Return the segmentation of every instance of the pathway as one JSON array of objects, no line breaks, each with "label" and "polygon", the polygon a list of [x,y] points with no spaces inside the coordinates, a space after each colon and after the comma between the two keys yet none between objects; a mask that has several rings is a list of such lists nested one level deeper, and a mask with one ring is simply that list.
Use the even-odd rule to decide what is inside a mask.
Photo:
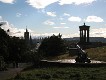
[{"label": "pathway", "polygon": [[9,79],[14,77],[19,73],[26,67],[28,66],[28,65],[24,63],[20,63],[22,64],[18,64],[20,65],[19,68],[8,68],[8,70],[6,71],[0,71],[0,80],[4,80]]},{"label": "pathway", "polygon": [[16,76],[18,72],[19,73],[22,69],[23,68],[10,68],[6,71],[0,71],[0,80],[4,80],[12,78]]}]

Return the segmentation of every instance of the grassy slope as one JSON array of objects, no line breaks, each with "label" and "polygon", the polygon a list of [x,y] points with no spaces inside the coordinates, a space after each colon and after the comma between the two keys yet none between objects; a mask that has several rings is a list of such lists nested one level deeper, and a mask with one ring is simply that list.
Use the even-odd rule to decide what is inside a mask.
[{"label": "grassy slope", "polygon": [[51,60],[55,60],[66,59],[70,59],[74,58],[75,60],[75,56],[73,57],[68,54],[70,53],[65,53],[67,54],[60,55],[58,56],[48,57],[45,59]]},{"label": "grassy slope", "polygon": [[[92,60],[96,60],[105,61],[106,63],[106,46],[102,46],[104,47],[100,47],[87,49],[86,50],[88,53],[88,58],[89,56]],[[76,56],[71,56],[67,53],[67,54],[60,55],[58,56],[45,58],[49,60],[53,60],[66,59],[70,59],[74,58],[75,60]]]},{"label": "grassy slope", "polygon": [[104,47],[91,48],[86,50],[88,53],[88,55],[91,59],[103,61],[106,61],[106,46],[102,46]]},{"label": "grassy slope", "polygon": [[[100,47],[87,49],[86,50],[88,53],[88,57],[89,57],[94,60],[96,60],[105,61],[106,63],[106,46],[102,46],[104,47]],[[74,58],[75,60],[76,56],[71,56],[67,53],[68,54],[61,55],[54,57],[50,57],[46,59],[53,60],[66,59]]]},{"label": "grassy slope", "polygon": [[106,78],[106,69],[105,67],[93,68],[75,68],[71,67],[61,68],[55,68],[51,67],[53,68],[43,68],[35,69],[23,72],[19,74],[14,78],[16,79],[9,79],[12,80],[105,80]]}]

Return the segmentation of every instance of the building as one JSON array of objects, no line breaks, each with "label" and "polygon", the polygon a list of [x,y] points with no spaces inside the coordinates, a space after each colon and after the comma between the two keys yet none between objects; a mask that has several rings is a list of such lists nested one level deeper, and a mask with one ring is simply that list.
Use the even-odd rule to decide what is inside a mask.
[{"label": "building", "polygon": [[30,40],[29,42],[29,33],[26,27],[26,32],[24,32],[24,38],[27,44],[29,44]]},{"label": "building", "polygon": [[29,46],[33,44],[31,34],[29,35],[28,29],[26,27],[26,32],[24,32],[24,38],[26,42]]}]

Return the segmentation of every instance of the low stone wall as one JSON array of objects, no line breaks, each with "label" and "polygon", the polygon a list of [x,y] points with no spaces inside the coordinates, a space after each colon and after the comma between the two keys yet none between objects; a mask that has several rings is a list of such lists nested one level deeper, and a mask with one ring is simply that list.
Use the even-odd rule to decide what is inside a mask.
[{"label": "low stone wall", "polygon": [[106,63],[63,63],[51,61],[52,62],[45,61],[41,61],[39,64],[39,66],[44,67],[106,67]]}]

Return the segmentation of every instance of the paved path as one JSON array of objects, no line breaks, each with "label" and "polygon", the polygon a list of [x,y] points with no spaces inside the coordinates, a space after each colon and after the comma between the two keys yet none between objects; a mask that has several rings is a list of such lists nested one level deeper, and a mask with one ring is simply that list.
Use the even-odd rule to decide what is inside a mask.
[{"label": "paved path", "polygon": [[8,68],[8,70],[6,71],[0,71],[0,80],[4,80],[9,79],[14,77],[19,73],[26,67],[29,66],[27,64],[23,63],[21,64],[20,64],[19,68]]},{"label": "paved path", "polygon": [[6,71],[0,71],[0,80],[4,80],[12,78],[16,76],[18,72],[19,73],[22,69],[23,68],[10,68]]}]

